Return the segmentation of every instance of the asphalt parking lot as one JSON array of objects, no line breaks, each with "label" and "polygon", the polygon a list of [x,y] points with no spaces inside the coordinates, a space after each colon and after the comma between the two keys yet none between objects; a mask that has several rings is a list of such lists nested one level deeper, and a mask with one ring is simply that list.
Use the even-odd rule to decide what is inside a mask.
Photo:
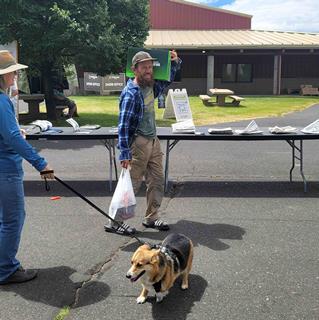
[{"label": "asphalt parking lot", "polygon": [[[124,277],[130,265],[130,257],[138,245],[136,241],[126,237],[105,233],[103,227],[105,220],[103,216],[57,182],[50,183],[51,190],[46,192],[37,172],[25,163],[25,188],[27,217],[18,258],[26,268],[39,268],[39,275],[37,279],[28,283],[0,287],[0,320],[55,319],[63,308],[69,307],[67,320],[108,319],[120,320],[125,319],[225,319],[266,320],[270,319],[305,320],[319,319],[319,220],[318,216],[319,198],[319,140],[304,142],[304,170],[308,183],[308,192],[304,193],[300,176],[295,172],[293,183],[289,183],[289,172],[291,161],[291,150],[287,143],[279,141],[263,142],[180,142],[172,151],[170,161],[170,184],[162,205],[162,215],[171,225],[171,232],[180,232],[189,236],[195,244],[194,262],[190,277],[190,288],[186,292],[179,289],[179,280],[162,303],[156,304],[152,294],[144,305],[137,305],[135,300],[141,290],[138,283],[132,284]],[[40,141],[32,143],[49,161],[54,168],[57,176],[66,181],[100,207],[107,212],[112,195],[108,188],[108,161],[104,146],[98,141]],[[276,125],[305,126],[318,118],[319,104],[302,112],[296,112],[280,118],[256,119],[257,124],[264,127]],[[142,189],[137,198],[138,203],[137,216],[128,222],[140,231],[138,235],[142,240],[159,243],[168,233],[145,230],[140,223],[145,204],[145,193]],[[222,125],[246,127],[249,121]],[[61,196],[60,200],[51,200],[51,196]]]}]

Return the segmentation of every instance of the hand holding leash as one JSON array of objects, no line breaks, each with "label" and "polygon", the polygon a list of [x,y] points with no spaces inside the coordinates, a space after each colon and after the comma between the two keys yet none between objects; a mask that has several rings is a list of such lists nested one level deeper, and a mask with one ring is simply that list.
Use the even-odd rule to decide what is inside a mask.
[{"label": "hand holding leash", "polygon": [[54,176],[54,171],[48,164],[40,173],[41,178],[44,179],[52,179],[52,181],[55,177]]}]

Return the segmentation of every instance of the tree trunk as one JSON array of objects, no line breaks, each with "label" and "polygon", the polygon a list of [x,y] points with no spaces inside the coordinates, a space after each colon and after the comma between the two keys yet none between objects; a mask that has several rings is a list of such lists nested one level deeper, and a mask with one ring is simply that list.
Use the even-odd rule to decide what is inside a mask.
[{"label": "tree trunk", "polygon": [[56,105],[53,97],[53,93],[52,72],[52,67],[49,65],[44,68],[43,67],[41,74],[42,72],[43,92],[44,90],[45,99],[47,114],[47,119],[50,120],[57,120],[56,110]]}]

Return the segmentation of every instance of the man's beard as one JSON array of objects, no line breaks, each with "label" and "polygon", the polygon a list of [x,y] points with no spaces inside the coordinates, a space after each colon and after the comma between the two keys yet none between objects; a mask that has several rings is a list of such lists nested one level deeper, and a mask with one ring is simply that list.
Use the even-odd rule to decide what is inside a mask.
[{"label": "man's beard", "polygon": [[138,77],[137,79],[137,83],[141,88],[152,87],[153,87],[154,83],[153,75],[151,79],[146,79],[142,77]]}]

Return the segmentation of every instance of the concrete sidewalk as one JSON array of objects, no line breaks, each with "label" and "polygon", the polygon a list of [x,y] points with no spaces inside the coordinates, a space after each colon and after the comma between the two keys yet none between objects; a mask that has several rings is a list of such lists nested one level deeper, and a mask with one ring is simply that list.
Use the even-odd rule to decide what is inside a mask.
[{"label": "concrete sidewalk", "polygon": [[[189,290],[180,291],[180,280],[161,304],[156,304],[152,295],[144,305],[137,305],[135,300],[141,290],[138,283],[132,284],[125,277],[132,254],[137,247],[136,240],[103,232],[105,218],[96,211],[56,182],[52,182],[50,191],[46,192],[36,172],[26,163],[25,185],[27,217],[20,249],[19,257],[25,267],[40,268],[38,279],[28,283],[0,287],[0,319],[21,320],[37,319],[41,320],[64,319],[57,316],[65,307],[69,307],[67,320],[108,319],[120,320],[125,319],[243,319],[247,320],[290,319],[316,320],[319,313],[319,249],[318,216],[319,198],[318,141],[306,141],[305,146],[305,173],[309,183],[309,192],[305,194],[299,175],[295,175],[296,182],[289,183],[290,147],[282,142],[213,142],[184,142],[177,145],[171,155],[170,172],[170,191],[166,195],[162,206],[163,216],[171,225],[171,232],[181,232],[193,239],[195,246],[195,255]],[[50,162],[56,171],[56,175],[65,180],[107,212],[111,196],[106,183],[108,171],[105,148],[97,142],[49,142],[41,141],[33,143]],[[259,126],[282,125],[305,126],[317,118],[319,105],[300,112],[276,119],[256,119]],[[129,223],[139,229],[141,239],[156,243],[165,237],[167,233],[145,230],[141,225],[141,218],[145,205],[144,190],[138,196],[138,215]],[[62,196],[60,200],[49,200],[54,195]],[[245,126],[249,120],[239,124]]]}]

